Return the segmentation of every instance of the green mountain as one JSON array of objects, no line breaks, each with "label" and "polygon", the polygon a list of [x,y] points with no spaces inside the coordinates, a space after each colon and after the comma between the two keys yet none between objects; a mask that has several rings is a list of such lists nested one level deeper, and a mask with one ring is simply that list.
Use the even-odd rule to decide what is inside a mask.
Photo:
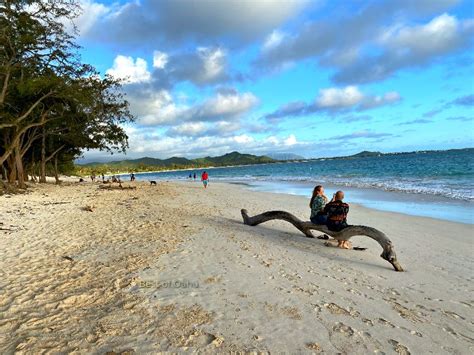
[{"label": "green mountain", "polygon": [[384,154],[380,152],[363,151],[356,154],[347,157],[352,158],[370,157],[376,156],[379,156],[384,155]]},{"label": "green mountain", "polygon": [[236,165],[247,165],[252,164],[271,163],[276,161],[266,156],[257,156],[249,154],[242,154],[235,151],[221,156],[200,158],[193,160],[199,164],[204,164],[217,166]]},{"label": "green mountain", "polygon": [[224,155],[213,157],[208,156],[203,158],[189,159],[182,157],[173,157],[166,159],[158,159],[149,157],[145,157],[137,159],[116,161],[112,161],[107,163],[101,163],[95,162],[84,164],[77,164],[78,170],[83,171],[101,170],[114,172],[123,171],[146,171],[172,169],[177,169],[194,168],[216,166],[226,166],[245,165],[269,163],[277,162],[275,160],[265,156],[259,156],[248,154],[243,154],[235,151]]}]

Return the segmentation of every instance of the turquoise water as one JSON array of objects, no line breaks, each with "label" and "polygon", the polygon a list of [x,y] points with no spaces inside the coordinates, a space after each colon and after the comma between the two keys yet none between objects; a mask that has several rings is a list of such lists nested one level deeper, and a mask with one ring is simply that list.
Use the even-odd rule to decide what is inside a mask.
[{"label": "turquoise water", "polygon": [[[314,185],[319,184],[352,192],[351,201],[361,203],[369,207],[443,219],[443,211],[447,211],[445,219],[460,221],[466,223],[473,223],[474,185],[474,148],[455,151],[416,153],[375,157],[298,162],[219,168],[207,168],[211,181],[244,182],[250,187],[266,191],[293,193],[306,196],[311,194],[311,190]],[[203,169],[193,170],[137,174],[137,180],[186,180],[190,172],[196,172],[199,178]],[[398,207],[413,203],[408,210]]]}]

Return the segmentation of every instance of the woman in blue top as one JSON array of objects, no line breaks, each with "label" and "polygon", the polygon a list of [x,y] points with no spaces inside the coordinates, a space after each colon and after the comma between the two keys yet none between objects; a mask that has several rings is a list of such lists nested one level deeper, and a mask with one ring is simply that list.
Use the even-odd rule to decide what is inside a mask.
[{"label": "woman in blue top", "polygon": [[312,197],[310,201],[311,215],[310,219],[312,223],[317,224],[326,224],[327,220],[327,215],[323,211],[326,204],[328,202],[328,198],[324,194],[324,189],[321,185],[317,185],[313,191]]}]

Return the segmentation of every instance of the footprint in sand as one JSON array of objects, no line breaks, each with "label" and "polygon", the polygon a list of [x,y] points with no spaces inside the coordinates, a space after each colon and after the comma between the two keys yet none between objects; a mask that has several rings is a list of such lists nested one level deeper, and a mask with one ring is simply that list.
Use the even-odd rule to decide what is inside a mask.
[{"label": "footprint in sand", "polygon": [[330,341],[337,349],[344,353],[367,353],[367,354],[372,352],[369,348],[374,348],[374,351],[381,347],[381,344],[374,340],[369,332],[360,332],[350,326],[340,322],[337,322],[332,328],[329,332]]},{"label": "footprint in sand", "polygon": [[403,306],[397,302],[389,302],[392,306],[395,311],[397,311],[400,316],[401,317],[410,321],[414,323],[420,322],[424,322],[422,318],[420,318],[421,312],[416,312],[413,310]]},{"label": "footprint in sand", "polygon": [[392,322],[386,320],[382,318],[379,318],[378,321],[378,323],[384,325],[384,326],[388,326],[392,328],[393,328],[397,327],[391,323]]},{"label": "footprint in sand", "polygon": [[390,338],[389,343],[393,346],[393,350],[400,355],[409,355],[411,354],[408,348],[397,341]]},{"label": "footprint in sand", "polygon": [[311,350],[311,351],[315,353],[319,353],[323,351],[321,347],[318,343],[310,342],[312,343],[307,343],[305,344],[306,348]]},{"label": "footprint in sand", "polygon": [[203,347],[213,343],[217,338],[215,335],[208,333],[202,333],[198,331],[195,332],[195,333],[189,336],[187,341],[186,344],[188,346]]},{"label": "footprint in sand", "polygon": [[465,320],[465,318],[461,316],[454,312],[450,311],[444,311],[446,310],[442,311],[442,313],[451,318],[456,320],[461,319],[461,320]]},{"label": "footprint in sand", "polygon": [[374,322],[372,320],[365,318],[363,318],[362,321],[366,324],[372,326],[374,326]]},{"label": "footprint in sand", "polygon": [[354,335],[355,333],[354,329],[351,327],[340,322],[337,322],[333,327],[333,332],[341,333],[342,334],[349,337]]},{"label": "footprint in sand", "polygon": [[350,312],[338,305],[334,303],[328,303],[324,304],[324,306],[331,314],[340,315],[350,316],[351,314]]}]

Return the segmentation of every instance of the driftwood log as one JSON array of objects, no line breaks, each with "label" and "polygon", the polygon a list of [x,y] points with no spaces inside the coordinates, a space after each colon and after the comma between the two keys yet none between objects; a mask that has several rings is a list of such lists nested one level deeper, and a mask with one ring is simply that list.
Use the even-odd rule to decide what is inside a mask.
[{"label": "driftwood log", "polygon": [[99,185],[99,189],[110,190],[136,190],[136,186],[123,186],[120,184],[116,186],[108,185]]},{"label": "driftwood log", "polygon": [[331,231],[324,225],[317,225],[310,222],[305,222],[290,213],[283,211],[270,211],[250,217],[246,209],[242,209],[241,212],[243,218],[244,224],[251,226],[255,226],[264,222],[277,219],[286,221],[292,224],[306,236],[306,237],[313,238],[312,230],[316,230],[326,234],[337,240],[342,240],[346,241],[355,236],[366,236],[378,242],[383,249],[381,257],[389,262],[395,270],[401,272],[403,269],[397,260],[393,245],[389,238],[382,232],[372,227],[353,225],[355,226],[350,226],[338,232]]}]

